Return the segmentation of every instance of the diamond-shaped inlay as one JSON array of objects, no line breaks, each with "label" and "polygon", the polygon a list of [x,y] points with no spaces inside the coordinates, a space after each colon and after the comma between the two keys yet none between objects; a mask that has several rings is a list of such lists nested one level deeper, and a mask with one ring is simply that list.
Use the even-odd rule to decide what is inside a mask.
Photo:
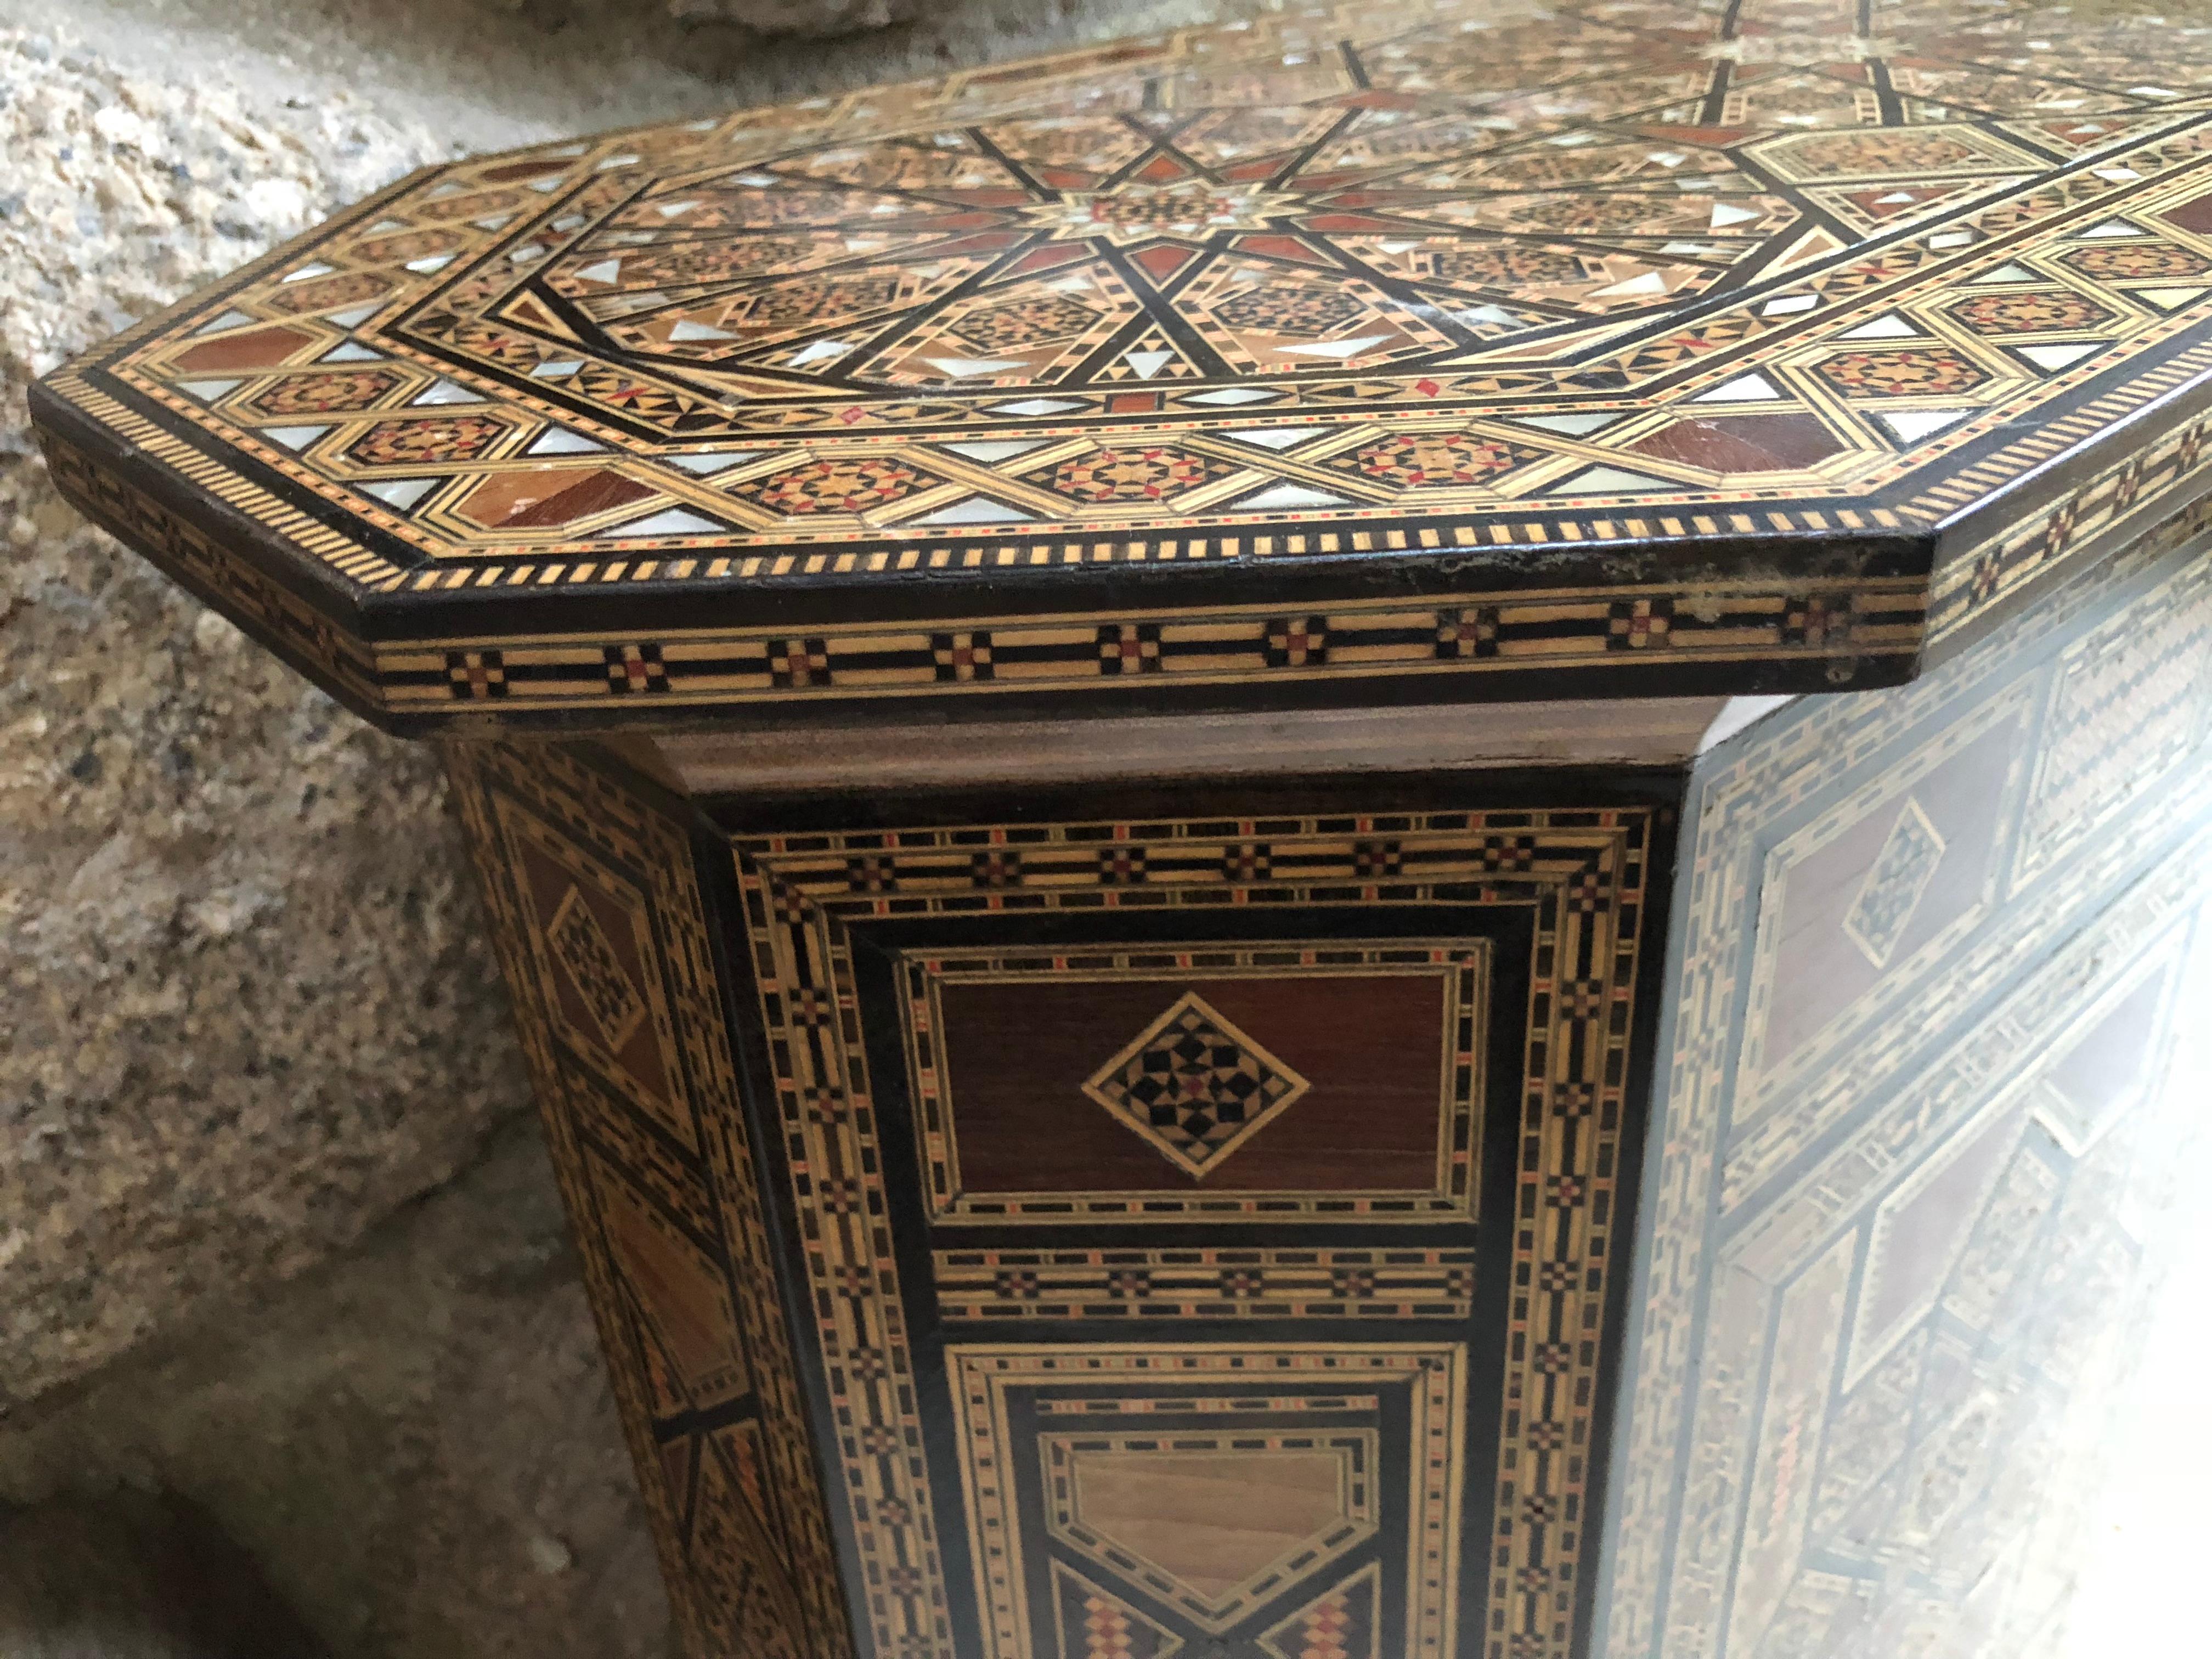
[{"label": "diamond-shaped inlay", "polygon": [[1311,1085],[1194,993],[1186,993],[1085,1082],[1085,1091],[1193,1178],[1203,1179],[1267,1123],[1307,1092]]},{"label": "diamond-shaped inlay", "polygon": [[619,1049],[647,1015],[645,1002],[603,926],[578,887],[571,885],[545,931],[545,939],[556,962],[570,975],[609,1048]]},{"label": "diamond-shaped inlay", "polygon": [[1946,842],[1917,801],[1908,797],[1844,917],[1843,928],[1875,966],[1886,967],[1923,897],[1945,852]]}]

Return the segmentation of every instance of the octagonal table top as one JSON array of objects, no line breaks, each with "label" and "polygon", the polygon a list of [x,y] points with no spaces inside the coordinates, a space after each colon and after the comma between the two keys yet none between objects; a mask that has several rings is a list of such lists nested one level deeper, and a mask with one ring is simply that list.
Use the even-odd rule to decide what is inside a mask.
[{"label": "octagonal table top", "polygon": [[1895,683],[2058,576],[2154,525],[2193,531],[2212,347],[2212,30],[1944,0],[1421,1],[1306,9],[915,83],[468,161],[416,174],[46,379],[33,402],[58,478],[72,498],[357,708],[392,729],[756,719],[893,702],[1062,711],[1814,690]]}]

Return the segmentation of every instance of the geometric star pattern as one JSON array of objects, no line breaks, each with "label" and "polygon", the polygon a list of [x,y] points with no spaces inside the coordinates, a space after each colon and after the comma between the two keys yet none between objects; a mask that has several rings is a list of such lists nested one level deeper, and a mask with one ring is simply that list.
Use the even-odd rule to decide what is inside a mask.
[{"label": "geometric star pattern", "polygon": [[603,926],[580,890],[572,885],[548,926],[545,937],[554,956],[579,989],[583,1005],[609,1050],[619,1050],[647,1015],[643,998],[623,966]]}]

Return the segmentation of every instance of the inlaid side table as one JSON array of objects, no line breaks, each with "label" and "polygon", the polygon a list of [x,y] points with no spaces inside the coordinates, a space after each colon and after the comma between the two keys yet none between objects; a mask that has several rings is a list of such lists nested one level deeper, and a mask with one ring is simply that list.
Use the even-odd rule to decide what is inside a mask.
[{"label": "inlaid side table", "polygon": [[1935,1],[1418,0],[1297,11],[860,94],[503,155],[422,173],[47,379],[34,402],[54,476],[81,507],[372,722],[441,743],[482,874],[687,1655],[707,1659],[1849,1659],[2030,1653],[2055,1629],[2098,1425],[2156,1266],[2157,1217],[2190,1117],[2165,1080],[2211,877],[2212,33]]}]

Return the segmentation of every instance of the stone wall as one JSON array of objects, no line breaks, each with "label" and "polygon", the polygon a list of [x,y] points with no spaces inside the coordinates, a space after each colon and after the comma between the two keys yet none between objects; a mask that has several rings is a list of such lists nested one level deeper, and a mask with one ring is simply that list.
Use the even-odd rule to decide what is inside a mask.
[{"label": "stone wall", "polygon": [[29,448],[21,407],[27,377],[442,149],[430,131],[339,100],[274,119],[232,93],[135,77],[58,39],[0,33],[0,662],[10,689],[0,757],[0,894],[8,931],[0,1079],[0,1401],[23,1401],[105,1361],[223,1291],[289,1275],[345,1243],[403,1200],[447,1178],[492,1127],[525,1103],[495,972],[444,821],[434,757],[372,733],[63,506]]},{"label": "stone wall", "polygon": [[[358,1245],[266,1295],[227,1304],[25,1413],[30,1420],[0,1434],[0,1545],[8,1542],[7,1505],[69,1498],[105,1510],[111,1492],[178,1493],[337,1655],[368,1659],[656,1659],[665,1651],[667,1613],[574,1259],[535,1123],[517,1118],[457,1178],[377,1227]],[[0,1556],[0,1655],[37,1653],[35,1632],[9,1626],[9,1579],[35,1566],[21,1553],[39,1534],[18,1534],[14,1557]],[[143,1563],[107,1561],[105,1579],[69,1575],[103,1601]],[[206,1659],[254,1659],[259,1649],[213,1647]],[[70,1659],[137,1659],[103,1646]]]}]

